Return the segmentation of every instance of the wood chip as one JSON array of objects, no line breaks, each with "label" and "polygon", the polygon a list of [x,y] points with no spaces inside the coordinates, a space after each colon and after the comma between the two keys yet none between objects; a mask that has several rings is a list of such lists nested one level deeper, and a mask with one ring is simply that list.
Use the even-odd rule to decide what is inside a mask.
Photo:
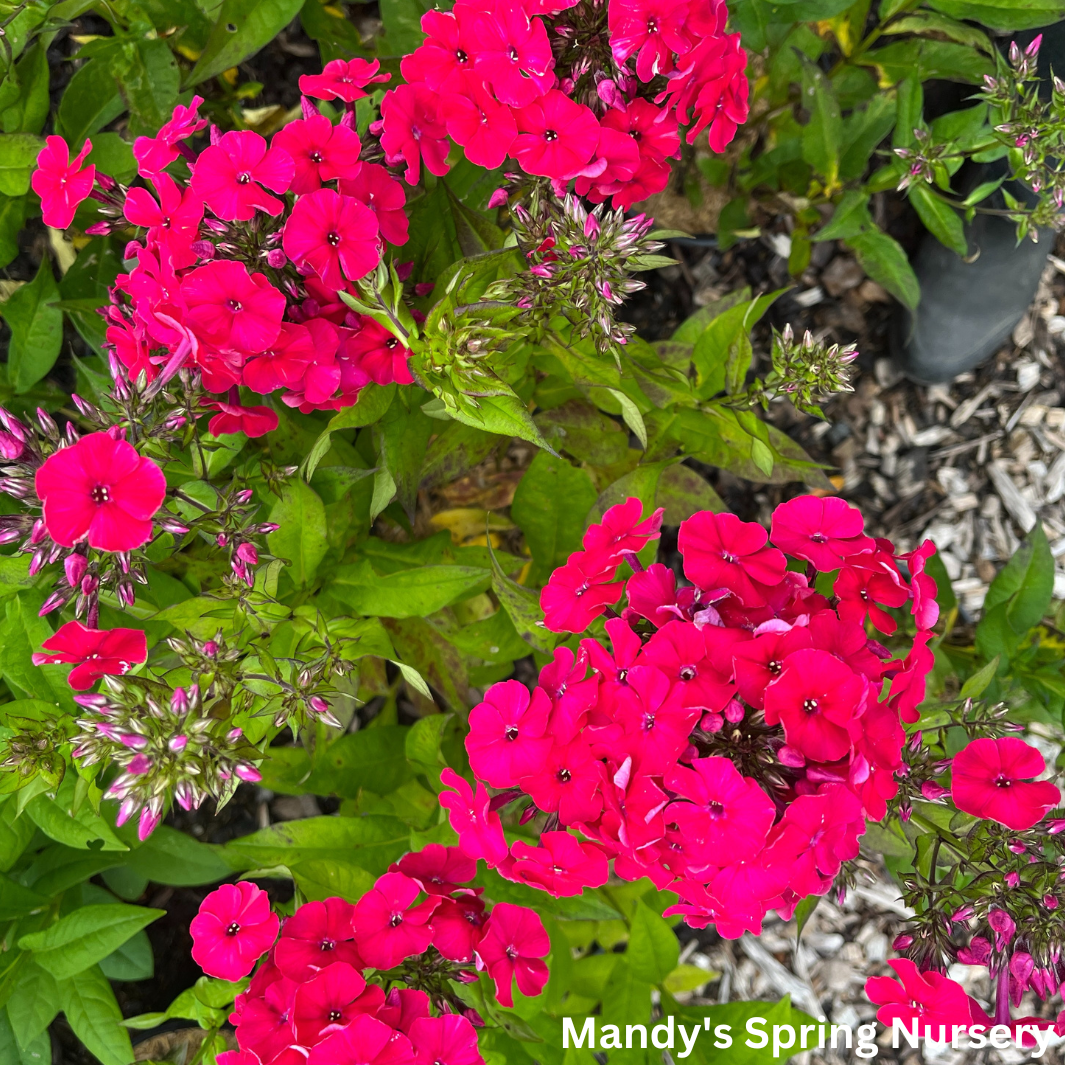
[{"label": "wood chip", "polygon": [[819,1020],[825,1020],[825,1015],[816,994],[810,984],[801,980],[787,969],[756,939],[748,933],[744,933],[739,945],[743,951],[766,977],[773,988],[779,995],[790,994],[794,1004],[805,1009]]},{"label": "wood chip", "polygon": [[960,403],[950,418],[950,427],[956,429],[965,424],[990,396],[998,394],[998,385],[992,381],[972,397]]},{"label": "wood chip", "polygon": [[1005,508],[1025,533],[1029,532],[1038,520],[1035,511],[1021,493],[1020,489],[1016,486],[1007,471],[1004,460],[993,460],[986,468],[993,485]]}]

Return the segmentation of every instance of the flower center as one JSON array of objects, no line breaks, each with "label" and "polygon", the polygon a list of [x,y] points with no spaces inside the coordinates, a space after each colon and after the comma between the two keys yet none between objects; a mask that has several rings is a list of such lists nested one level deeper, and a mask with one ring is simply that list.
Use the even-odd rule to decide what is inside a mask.
[{"label": "flower center", "polygon": [[389,925],[392,929],[398,927],[403,921],[403,917],[401,913],[393,913],[389,920]]},{"label": "flower center", "polygon": [[803,708],[806,712],[811,713],[815,712],[818,708],[818,700],[814,698],[809,698],[803,701]]},{"label": "flower center", "polygon": [[232,922],[226,929],[225,934],[230,937],[235,936],[240,932],[240,925],[236,922]]},{"label": "flower center", "polygon": [[339,1022],[342,1018],[342,1011],[334,1009],[330,1011],[328,1016],[331,1023],[335,1023]]},{"label": "flower center", "polygon": [[679,678],[684,681],[690,681],[696,677],[696,670],[694,666],[686,666],[679,670]]},{"label": "flower center", "polygon": [[519,731],[518,727],[514,725],[509,725],[505,731],[505,739],[512,742],[517,739],[519,735]]},{"label": "flower center", "polygon": [[724,815],[724,808],[723,804],[715,800],[711,800],[707,805],[707,809],[711,817],[715,819],[718,819]]},{"label": "flower center", "polygon": [[319,164],[323,161],[323,157],[321,153],[317,150],[310,153],[309,157],[312,162]]},{"label": "flower center", "polygon": [[828,542],[828,537],[824,534],[819,532],[811,535],[810,539],[812,543],[822,544]]},{"label": "flower center", "polygon": [[385,341],[385,347],[391,350],[395,348],[398,343],[398,338],[392,337]]},{"label": "flower center", "polygon": [[240,313],[243,309],[240,301],[232,298],[226,300],[226,305],[232,313]]},{"label": "flower center", "polygon": [[456,61],[460,64],[464,64],[468,62],[468,56],[466,52],[461,49],[457,49],[455,53]]},{"label": "flower center", "polygon": [[505,949],[505,953],[508,958],[512,961],[518,957],[518,953],[516,949],[513,945],[508,945]]},{"label": "flower center", "polygon": [[1008,788],[1012,785],[1012,780],[1003,775],[999,775],[994,782],[995,786],[999,788]]},{"label": "flower center", "polygon": [[338,246],[341,240],[340,234],[334,231],[327,233],[326,240],[330,246],[334,247]]},{"label": "flower center", "polygon": [[328,939],[324,939],[320,944],[321,951],[325,952],[334,950],[336,945],[334,940]]},{"label": "flower center", "polygon": [[644,716],[644,730],[649,731],[653,729],[655,724],[655,716],[652,714]]},{"label": "flower center", "polygon": [[772,675],[777,675],[781,672],[782,664],[780,660],[771,660],[767,665],[768,670]]},{"label": "flower center", "polygon": [[238,184],[243,185],[249,184],[252,180],[249,172],[243,172],[237,175],[236,180]]},{"label": "flower center", "polygon": [[557,779],[562,783],[569,783],[572,778],[571,772],[565,768],[561,768],[557,774]]},{"label": "flower center", "polygon": [[90,498],[94,504],[101,505],[109,502],[111,498],[108,485],[98,484],[90,491]]},{"label": "flower center", "polygon": [[656,18],[650,17],[647,22],[647,32],[650,34],[656,34],[658,31],[658,22]]},{"label": "flower center", "polygon": [[512,45],[508,52],[509,59],[513,62],[517,62],[519,58],[519,54],[517,49]]},{"label": "flower center", "polygon": [[544,133],[544,139],[549,142],[553,142],[557,140],[559,135],[556,131],[548,129]]},{"label": "flower center", "polygon": [[736,556],[724,550],[721,555],[723,560],[730,564],[735,564],[738,560]]}]

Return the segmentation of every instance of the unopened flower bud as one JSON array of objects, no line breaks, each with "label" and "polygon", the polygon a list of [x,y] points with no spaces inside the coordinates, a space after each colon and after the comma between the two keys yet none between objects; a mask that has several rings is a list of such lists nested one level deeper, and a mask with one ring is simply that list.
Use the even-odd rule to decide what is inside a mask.
[{"label": "unopened flower bud", "polygon": [[262,780],[262,774],[258,769],[249,764],[241,763],[236,766],[235,771],[236,776],[245,782],[256,783]]},{"label": "unopened flower bud", "polygon": [[902,951],[911,946],[914,941],[914,937],[909,934],[901,934],[895,938],[892,944],[893,951]]},{"label": "unopened flower bud", "polygon": [[64,571],[68,585],[72,588],[77,587],[85,573],[88,566],[88,562],[85,556],[80,554],[75,553],[68,555],[64,562]]}]

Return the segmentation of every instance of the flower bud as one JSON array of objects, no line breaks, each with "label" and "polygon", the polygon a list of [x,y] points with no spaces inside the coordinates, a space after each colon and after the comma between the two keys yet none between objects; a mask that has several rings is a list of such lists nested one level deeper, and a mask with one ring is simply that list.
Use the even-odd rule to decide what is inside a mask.
[{"label": "flower bud", "polygon": [[154,812],[149,808],[145,808],[141,814],[138,825],[138,839],[143,842],[150,836],[161,821],[161,814]]},{"label": "flower bud", "polygon": [[71,588],[77,587],[85,573],[88,566],[88,562],[85,556],[80,554],[75,553],[68,555],[64,562],[64,569],[67,582]]},{"label": "flower bud", "polygon": [[975,908],[971,905],[965,905],[954,912],[950,919],[953,924],[970,920],[975,915]]},{"label": "flower bud", "polygon": [[188,742],[188,737],[184,735],[180,734],[172,737],[168,742],[168,747],[171,752],[177,754],[185,750]]},{"label": "flower bud", "polygon": [[236,550],[237,557],[249,565],[254,565],[258,563],[258,554],[257,550],[253,544],[249,542],[244,542],[239,545]]},{"label": "flower bud", "polygon": [[241,780],[251,783],[256,783],[262,780],[262,775],[260,771],[252,765],[244,763],[239,763],[235,769],[235,773]]},{"label": "flower bud", "polygon": [[898,952],[906,949],[911,946],[914,941],[914,937],[909,934],[901,934],[895,938],[892,944],[892,949]]}]

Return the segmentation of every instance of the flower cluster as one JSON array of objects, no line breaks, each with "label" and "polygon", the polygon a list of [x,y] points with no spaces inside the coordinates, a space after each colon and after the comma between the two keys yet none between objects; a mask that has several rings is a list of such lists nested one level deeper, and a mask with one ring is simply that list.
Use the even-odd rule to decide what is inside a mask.
[{"label": "flower cluster", "polygon": [[246,882],[223,886],[205,898],[191,926],[194,959],[210,975],[233,981],[247,977],[260,957],[267,955],[245,991],[237,997],[232,1017],[240,1050],[219,1057],[221,1065],[283,1065],[298,1061],[316,1065],[406,1065],[444,1061],[454,1065],[482,1065],[475,1034],[483,1019],[458,994],[462,984],[478,982],[477,970],[488,972],[499,1003],[512,1006],[514,981],[524,995],[538,995],[547,981],[548,936],[538,915],[524,907],[502,902],[489,909],[480,896],[482,889],[465,886],[475,875],[476,863],[455,849],[433,844],[396,862],[355,905],[338,898],[306,903],[281,924],[271,911],[266,893]]},{"label": "flower cluster", "polygon": [[[412,382],[403,346],[377,322],[354,313],[340,295],[357,293],[353,283],[373,271],[381,260],[385,243],[402,244],[408,238],[404,188],[383,166],[363,160],[352,108],[334,125],[304,96],[303,117],[290,122],[268,141],[253,131],[210,132],[210,144],[196,155],[188,141],[208,124],[198,116],[199,97],[188,107],[180,106],[155,138],[137,139],[138,173],[148,187],[124,188],[91,167],[80,169],[83,153],[71,161],[62,138],[49,137],[33,178],[46,224],[66,228],[79,201],[91,195],[106,219],[88,227],[89,235],[134,227],[143,235],[126,246],[125,258],[137,264],[117,279],[108,311],[107,343],[131,378],[168,381],[183,366],[195,371],[206,392],[196,413],[210,413],[210,431],[261,436],[279,423],[269,406],[242,404],[240,387],[264,396],[278,391],[283,402],[304,411],[351,406],[366,383]],[[304,78],[306,91],[327,97],[323,84],[341,80],[348,102],[365,95],[365,86],[379,79],[377,64],[353,59],[342,71]],[[188,180],[175,179],[169,166],[181,157],[187,165]]]},{"label": "flower cluster", "polygon": [[[914,722],[933,658],[927,646],[937,615],[935,584],[923,568],[933,549],[930,543],[905,556],[910,580],[901,573],[890,542],[864,536],[861,514],[838,498],[799,497],[775,509],[771,532],[728,514],[698,513],[680,525],[679,547],[688,584],[680,587],[672,570],[656,562],[645,569],[637,555],[658,533],[662,512],[643,520],[637,498],[612,508],[584,534],[583,548],[553,574],[540,597],[548,629],[579,634],[605,613],[610,650],[597,638],[582,639],[578,653],[559,647],[532,692],[515,680],[495,684],[471,714],[467,747],[477,789],[451,774],[443,779],[455,791],[442,797],[466,854],[487,860],[509,879],[567,896],[607,881],[609,860],[623,879],[648,878],[682,897],[674,910],[699,927],[713,921],[726,937],[757,930],[769,908],[790,915],[802,897],[827,892],[844,861],[855,858],[866,821],[883,819],[902,767],[903,722]],[[884,633],[896,631],[897,619],[887,610],[908,604],[917,630],[909,654],[899,660],[864,632],[866,619]],[[519,840],[508,848],[498,811],[517,801],[525,804],[522,822],[542,812],[547,818],[537,846]],[[815,589],[816,572],[836,574],[832,601]],[[806,563],[805,572],[790,564],[785,554]]]},{"label": "flower cluster", "polygon": [[679,153],[679,122],[689,125],[689,144],[707,129],[710,149],[721,153],[747,115],[746,57],[737,34],[725,34],[727,11],[724,1],[675,3],[662,0],[521,0],[484,6],[461,0],[450,12],[430,11],[421,18],[426,40],[400,63],[406,83],[388,91],[381,103],[381,120],[375,127],[389,165],[406,165],[406,181],[417,183],[422,165],[437,176],[447,173],[450,142],[459,145],[472,163],[494,170],[510,158],[526,174],[549,178],[559,193],[570,187],[597,204],[611,197],[615,208],[625,208],[666,187],[670,159]]}]

